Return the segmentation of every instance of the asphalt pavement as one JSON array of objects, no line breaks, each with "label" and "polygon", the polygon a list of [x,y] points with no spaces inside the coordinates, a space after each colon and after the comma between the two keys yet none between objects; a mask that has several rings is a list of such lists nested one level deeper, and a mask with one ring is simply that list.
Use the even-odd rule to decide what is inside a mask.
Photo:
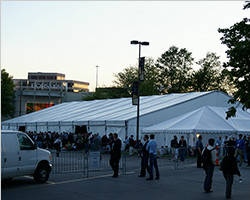
[{"label": "asphalt pavement", "polygon": [[[90,177],[86,178],[82,177],[83,173],[51,174],[49,181],[45,184],[36,184],[31,177],[22,177],[16,178],[10,182],[6,183],[2,183],[2,187],[1,196],[2,200],[53,200],[57,199],[64,200],[74,200],[78,199],[87,200],[136,200],[140,199],[147,200],[159,200],[163,199],[168,200],[217,200],[225,199],[225,180],[220,170],[216,166],[215,168],[213,180],[213,193],[204,193],[203,188],[203,183],[205,176],[204,170],[196,168],[195,163],[188,163],[190,164],[180,166],[178,170],[171,166],[166,166],[160,167],[160,180],[147,181],[146,178],[140,178],[136,176],[139,174],[139,169],[132,171],[128,171],[127,174],[120,174],[118,178],[112,178],[112,171],[100,172],[91,172]],[[242,183],[239,182],[237,176],[235,176],[233,187],[232,199],[239,200],[245,199],[250,199],[250,168],[244,164],[240,169],[243,179]]]}]

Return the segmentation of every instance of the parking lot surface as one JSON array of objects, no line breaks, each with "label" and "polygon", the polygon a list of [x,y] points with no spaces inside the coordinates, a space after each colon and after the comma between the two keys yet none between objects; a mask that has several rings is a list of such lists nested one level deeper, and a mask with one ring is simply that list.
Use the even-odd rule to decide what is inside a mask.
[{"label": "parking lot surface", "polygon": [[[2,181],[2,190],[1,194],[3,200],[18,200],[22,199],[29,200],[51,200],[57,199],[64,200],[86,199],[95,200],[104,199],[135,200],[142,199],[147,200],[154,199],[193,200],[205,200],[209,199],[214,200],[225,199],[225,181],[221,172],[216,166],[215,168],[213,182],[213,193],[204,193],[203,188],[203,183],[205,176],[204,170],[196,168],[195,163],[187,164],[189,165],[184,165],[175,170],[173,166],[164,166],[160,167],[160,180],[146,181],[146,178],[140,178],[136,176],[139,174],[139,168],[127,172],[127,174],[122,174],[117,178],[112,178],[112,171],[100,172],[91,172],[89,177],[82,177],[83,173],[51,174],[49,181],[45,184],[36,184],[31,177],[22,177],[16,178],[10,182],[4,183]],[[237,176],[235,176],[233,187],[232,199],[239,200],[250,198],[250,168],[244,164],[240,169],[243,179],[242,183],[239,182]]]}]

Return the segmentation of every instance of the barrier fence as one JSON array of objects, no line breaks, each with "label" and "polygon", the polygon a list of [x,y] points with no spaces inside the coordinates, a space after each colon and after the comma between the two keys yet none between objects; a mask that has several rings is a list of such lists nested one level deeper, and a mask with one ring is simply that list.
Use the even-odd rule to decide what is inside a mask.
[{"label": "barrier fence", "polygon": [[[83,172],[84,177],[88,177],[90,172],[103,171],[110,171],[112,170],[109,163],[110,157],[109,153],[98,152],[94,152],[90,151],[86,153],[83,151],[61,151],[58,158],[56,153],[53,149],[51,152],[52,156],[52,166],[53,164],[52,173],[55,174],[66,173]],[[171,166],[175,169],[179,169],[183,165],[194,163],[196,162],[196,154],[193,148],[170,148],[158,149],[158,157],[157,161],[159,166]],[[127,171],[138,169],[141,167],[141,159],[137,150],[134,150],[132,154],[128,151],[122,151],[121,158],[119,164],[119,168],[121,173],[126,174]],[[221,159],[223,155],[225,155],[227,151],[227,148],[222,146],[218,147],[219,146],[215,147],[216,153],[216,165],[219,165],[219,159]]]},{"label": "barrier fence", "polygon": [[[83,151],[61,151],[58,158],[56,153],[53,149],[51,152],[52,156],[52,173],[55,174],[66,173],[83,172],[84,176],[88,177],[90,172],[99,171],[108,171],[112,170],[109,163],[110,158],[110,154],[108,153],[94,152],[90,151],[86,153]],[[162,151],[158,150],[158,157],[157,161],[159,166],[173,166],[174,169],[178,169],[180,163],[184,164],[193,163],[195,159],[191,157],[187,157],[188,153],[187,149],[181,148],[177,149],[169,148]],[[124,174],[129,171],[141,168],[141,159],[136,149],[133,154],[134,155],[129,155],[129,151],[122,151],[121,158],[119,164],[120,172]],[[183,162],[179,161],[184,152],[186,160]]]}]

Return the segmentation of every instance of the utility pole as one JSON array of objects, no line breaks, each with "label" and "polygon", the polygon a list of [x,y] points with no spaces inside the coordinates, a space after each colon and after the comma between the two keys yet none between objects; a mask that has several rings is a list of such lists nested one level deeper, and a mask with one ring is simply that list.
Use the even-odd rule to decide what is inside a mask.
[{"label": "utility pole", "polygon": [[99,66],[96,66],[96,90],[98,86],[98,70]]},{"label": "utility pole", "polygon": [[[142,81],[144,80],[144,72],[143,74],[144,68],[144,58],[141,58],[141,45],[149,46],[149,42],[142,42],[134,40],[130,42],[132,43],[130,44],[135,45],[139,45],[139,51],[138,68],[138,80],[136,85],[137,89],[137,102],[138,103],[132,105],[136,105],[137,104],[137,118],[136,135],[136,139],[138,142],[139,138],[139,124],[140,108],[140,81]],[[142,74],[143,76],[141,76]]]}]

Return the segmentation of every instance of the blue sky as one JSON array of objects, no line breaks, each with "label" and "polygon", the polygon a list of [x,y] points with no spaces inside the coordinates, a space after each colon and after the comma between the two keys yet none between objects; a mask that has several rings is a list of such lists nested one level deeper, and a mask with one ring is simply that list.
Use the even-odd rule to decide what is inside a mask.
[{"label": "blue sky", "polygon": [[220,39],[222,35],[217,32],[218,28],[227,28],[240,21],[245,17],[249,17],[249,10],[242,10],[245,1],[140,1],[134,2],[126,1],[42,1],[3,1],[1,5],[1,67],[6,69],[15,78],[27,78],[28,72],[57,72],[66,74],[66,79],[80,80],[89,82],[91,91],[95,88],[96,65],[100,66],[99,71],[99,86],[110,86],[115,78],[113,74],[121,71],[126,67],[136,64],[138,55],[138,46],[130,45],[130,40],[150,41],[150,46],[142,47],[142,55],[156,59],[172,45],[182,48],[186,48],[192,53],[196,61],[205,57],[207,52],[214,52],[221,57],[221,62],[226,60],[226,46],[221,44]]}]

